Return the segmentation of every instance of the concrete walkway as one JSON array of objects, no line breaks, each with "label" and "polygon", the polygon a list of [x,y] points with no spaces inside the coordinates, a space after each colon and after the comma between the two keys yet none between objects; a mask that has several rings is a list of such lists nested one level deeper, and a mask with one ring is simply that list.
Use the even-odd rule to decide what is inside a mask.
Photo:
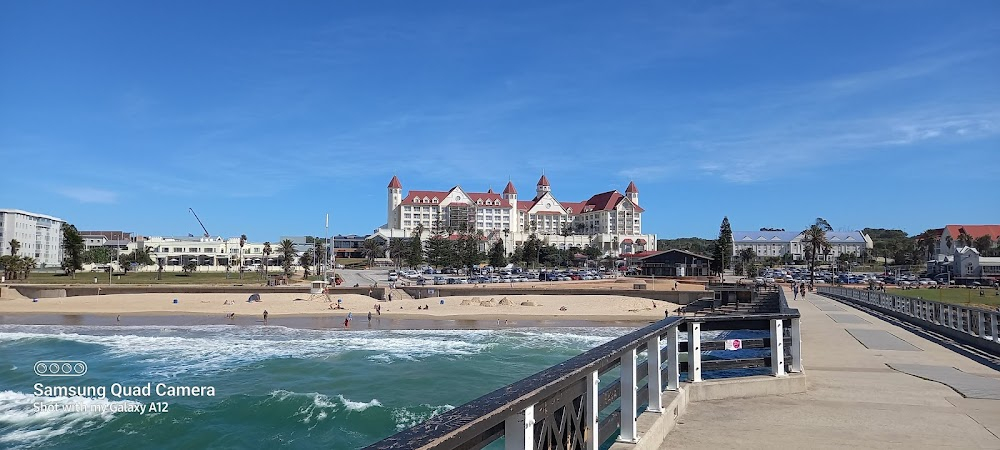
[{"label": "concrete walkway", "polygon": [[802,313],[803,362],[809,385],[806,393],[777,396],[692,403],[663,443],[662,449],[759,448],[977,448],[1000,449],[1000,400],[991,399],[1000,384],[1000,372],[871,315],[816,294],[810,294],[804,299],[789,302]]}]

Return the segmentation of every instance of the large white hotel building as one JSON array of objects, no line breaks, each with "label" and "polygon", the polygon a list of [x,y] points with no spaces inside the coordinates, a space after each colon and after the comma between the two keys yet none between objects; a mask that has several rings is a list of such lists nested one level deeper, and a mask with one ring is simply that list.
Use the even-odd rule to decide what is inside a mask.
[{"label": "large white hotel building", "polygon": [[401,181],[395,175],[388,184],[387,223],[374,233],[384,239],[410,237],[419,225],[427,231],[422,237],[426,239],[433,235],[464,231],[481,231],[490,243],[502,238],[509,254],[532,234],[561,249],[596,247],[611,255],[633,253],[645,250],[655,250],[656,235],[642,233],[642,218],[643,208],[639,206],[639,193],[634,183],[630,182],[623,195],[616,190],[600,193],[580,202],[561,202],[555,198],[548,180],[543,174],[536,185],[535,195],[528,200],[519,200],[517,191],[512,182],[508,182],[502,193],[497,193],[490,189],[485,193],[467,192],[460,185],[445,191],[410,190],[404,197]]}]

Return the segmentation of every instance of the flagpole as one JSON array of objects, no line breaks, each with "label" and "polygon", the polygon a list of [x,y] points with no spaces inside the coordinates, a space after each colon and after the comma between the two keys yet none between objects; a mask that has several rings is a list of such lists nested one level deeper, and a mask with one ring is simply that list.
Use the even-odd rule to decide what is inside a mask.
[{"label": "flagpole", "polygon": [[326,278],[327,274],[332,268],[330,265],[330,252],[327,246],[330,245],[329,232],[329,212],[326,215],[325,227],[326,225],[326,236],[324,244],[325,260],[325,265],[324,263],[325,270],[324,275],[324,279]]}]

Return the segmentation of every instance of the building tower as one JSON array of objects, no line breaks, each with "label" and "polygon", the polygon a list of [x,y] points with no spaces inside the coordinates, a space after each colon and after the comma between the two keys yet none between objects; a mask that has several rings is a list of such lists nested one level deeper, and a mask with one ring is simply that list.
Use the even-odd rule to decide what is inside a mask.
[{"label": "building tower", "polygon": [[625,191],[627,197],[631,200],[633,204],[637,205],[639,204],[638,191],[633,181],[630,180],[630,182]]},{"label": "building tower", "polygon": [[399,209],[402,199],[401,191],[403,190],[400,182],[395,174],[386,188],[388,188],[387,225],[390,229],[399,228],[402,226],[400,218]]},{"label": "building tower", "polygon": [[543,174],[539,180],[536,187],[536,198],[540,198],[543,194],[551,192],[550,184],[545,175]]},{"label": "building tower", "polygon": [[[517,202],[517,192],[511,180],[507,184],[503,192],[502,197],[507,201],[511,209],[510,218],[511,216],[510,231],[521,231],[520,217]],[[509,248],[513,247],[508,246]]]}]

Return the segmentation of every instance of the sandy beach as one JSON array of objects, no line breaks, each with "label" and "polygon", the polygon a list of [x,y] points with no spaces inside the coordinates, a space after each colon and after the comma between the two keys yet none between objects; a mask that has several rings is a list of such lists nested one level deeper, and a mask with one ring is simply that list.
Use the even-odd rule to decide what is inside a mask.
[{"label": "sandy beach", "polygon": [[[53,298],[40,298],[37,302],[21,296],[0,298],[0,314],[26,314],[41,315],[64,314],[93,315],[201,315],[218,317],[221,323],[232,312],[238,317],[260,317],[266,309],[270,317],[290,316],[331,317],[343,318],[350,312],[356,320],[365,319],[369,311],[374,315],[386,319],[505,320],[530,319],[584,320],[589,321],[638,321],[664,318],[664,311],[677,309],[677,305],[668,302],[612,295],[521,295],[466,297],[467,296],[379,301],[366,296],[353,294],[331,295],[331,302],[322,297],[309,300],[309,294],[263,293],[259,302],[247,302],[247,294],[168,294],[145,293]],[[376,304],[380,306],[381,315],[374,308]]]}]

